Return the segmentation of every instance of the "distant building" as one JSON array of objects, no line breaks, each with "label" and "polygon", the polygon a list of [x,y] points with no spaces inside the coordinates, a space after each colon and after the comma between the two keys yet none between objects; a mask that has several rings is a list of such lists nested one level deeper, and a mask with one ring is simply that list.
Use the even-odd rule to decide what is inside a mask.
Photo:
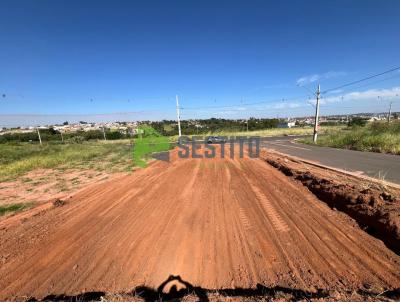
[{"label": "distant building", "polygon": [[367,120],[370,122],[378,121],[382,119],[379,117],[374,116],[370,118]]},{"label": "distant building", "polygon": [[295,121],[289,121],[287,122],[279,123],[278,126],[278,128],[291,128],[295,126]]}]

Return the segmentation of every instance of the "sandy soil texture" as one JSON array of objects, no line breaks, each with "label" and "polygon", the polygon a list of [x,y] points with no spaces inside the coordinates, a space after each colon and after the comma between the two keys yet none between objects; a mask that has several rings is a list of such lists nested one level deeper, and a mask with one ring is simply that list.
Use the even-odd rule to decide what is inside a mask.
[{"label": "sandy soil texture", "polygon": [[49,294],[74,294],[91,291],[103,291],[108,292],[129,291],[140,285],[156,288],[171,275],[178,275],[192,285],[207,289],[256,288],[258,283],[270,289],[277,286],[290,290],[303,290],[311,293],[320,290],[348,291],[361,289],[379,293],[385,290],[400,287],[400,257],[387,248],[381,241],[367,234],[348,216],[338,211],[334,211],[318,199],[305,187],[268,164],[262,159],[177,159],[175,152],[170,163],[156,161],[149,167],[120,178],[91,187],[76,194],[63,205],[40,212],[17,224],[0,221],[0,301],[32,296],[41,298]]},{"label": "sandy soil texture", "polygon": [[29,172],[15,180],[5,181],[0,183],[0,205],[5,205],[15,203],[31,203],[35,205],[57,198],[64,198],[69,195],[73,194],[85,187],[94,183],[98,183],[122,174],[124,173],[109,173],[105,171],[98,171],[87,169],[82,170],[76,169],[39,169]]}]

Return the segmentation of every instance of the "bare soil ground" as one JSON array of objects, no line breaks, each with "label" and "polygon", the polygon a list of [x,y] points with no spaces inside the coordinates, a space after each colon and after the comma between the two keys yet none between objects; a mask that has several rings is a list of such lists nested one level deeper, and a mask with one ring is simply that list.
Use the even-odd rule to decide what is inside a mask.
[{"label": "bare soil ground", "polygon": [[356,220],[361,227],[370,234],[384,241],[386,245],[398,254],[400,254],[400,190],[397,185],[392,185],[383,181],[371,181],[356,176],[348,175],[338,172],[332,170],[327,173],[326,169],[314,165],[306,164],[302,161],[274,152],[264,152],[263,157],[267,162],[281,171],[286,175],[295,179],[306,187],[312,192],[321,200],[325,202],[335,210],[337,209],[346,213]]},{"label": "bare soil ground", "polygon": [[73,194],[78,190],[90,184],[107,180],[111,174],[104,171],[69,169],[39,169],[27,173],[22,177],[15,180],[3,182],[0,183],[0,205],[15,203],[30,202],[37,204],[58,198],[63,198],[69,194]]},{"label": "bare soil ground", "polygon": [[[27,218],[21,213],[0,222],[0,301],[27,299],[32,296],[41,299],[50,294],[76,295],[83,292],[99,291],[109,293],[128,292],[152,294],[171,275],[180,276],[185,284],[201,294],[220,288],[222,294],[276,292],[290,295],[295,298],[352,300],[352,292],[366,299],[384,297],[383,292],[391,293],[400,286],[400,258],[381,241],[363,231],[353,219],[339,211],[334,211],[295,179],[286,176],[262,159],[177,159],[174,151],[171,163],[154,162],[147,168],[79,191],[64,203],[44,209]],[[175,288],[170,284],[163,289],[168,292]]]}]

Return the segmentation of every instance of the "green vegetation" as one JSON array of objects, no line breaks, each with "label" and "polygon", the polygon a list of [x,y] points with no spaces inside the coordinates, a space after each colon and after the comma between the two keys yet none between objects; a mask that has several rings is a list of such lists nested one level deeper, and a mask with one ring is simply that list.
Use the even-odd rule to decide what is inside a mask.
[{"label": "green vegetation", "polygon": [[[246,131],[248,130],[234,131],[227,131],[223,130],[212,132],[208,132],[204,134],[199,134],[199,136],[215,135],[226,136],[271,136],[294,135],[313,135],[313,126],[304,126],[306,127],[282,128],[275,128],[260,130]],[[324,133],[328,131],[337,131],[342,129],[346,126],[340,125],[342,126],[326,126],[320,125],[320,133]],[[172,140],[177,140],[178,136],[174,136]]]},{"label": "green vegetation", "polygon": [[82,167],[101,170],[113,170],[118,163],[124,163],[124,167],[132,167],[132,162],[130,158],[132,147],[126,140],[111,142],[87,142],[80,144],[52,144],[50,143],[42,145],[28,143],[8,144],[0,144],[0,181],[12,179],[34,169],[62,167],[67,168]]},{"label": "green vegetation", "polygon": [[145,167],[147,163],[146,162],[149,158],[152,153],[166,151],[171,148],[168,138],[163,136],[157,132],[154,128],[147,126],[141,126],[139,129],[140,137],[135,140],[134,150],[133,154],[134,164],[140,167]]},{"label": "green vegetation", "polygon": [[[400,120],[395,120],[389,124],[385,121],[378,121],[369,123],[364,126],[354,125],[340,131],[331,130],[325,135],[318,137],[317,145],[339,148],[355,150],[376,152],[397,154],[400,155]],[[312,144],[312,138],[308,138],[299,141],[305,143]]]},{"label": "green vegetation", "polygon": [[[104,136],[103,132],[99,130],[92,130],[90,131],[79,131],[72,133],[64,133],[63,138],[66,143],[80,143],[84,141],[95,140],[103,140]],[[6,133],[0,136],[0,143],[19,142],[38,142],[39,140],[37,132],[20,133],[16,132],[12,133]],[[57,131],[52,128],[48,129],[44,129],[40,130],[41,138],[43,142],[57,142],[61,143],[61,133]],[[126,138],[130,138],[130,135],[121,133],[117,131],[112,131],[106,130],[106,136],[107,140],[117,140]]]},{"label": "green vegetation", "polygon": [[18,203],[14,204],[8,204],[0,206],[0,216],[2,216],[8,213],[13,212],[20,211],[24,209],[30,208],[32,205],[32,203]]},{"label": "green vegetation", "polygon": [[247,130],[237,131],[220,131],[214,132],[214,134],[224,136],[268,136],[291,135],[305,135],[312,134],[313,132],[313,128],[311,127],[296,127],[294,128],[276,128],[261,130],[245,131]]},{"label": "green vegetation", "polygon": [[[263,118],[237,119],[225,119],[209,118],[211,119],[187,120],[181,121],[181,127],[182,135],[190,136],[195,135],[203,136],[212,135],[264,135],[268,136],[290,134],[295,134],[299,135],[312,133],[312,126],[296,122],[296,127],[290,129],[288,128],[278,128],[279,124],[287,123],[287,119],[269,119]],[[167,136],[172,136],[176,137],[178,134],[178,129],[177,122],[173,120],[165,120],[158,122],[145,122],[155,129],[162,135]],[[336,127],[343,127],[343,124],[336,122],[325,122],[320,124],[322,128]]]},{"label": "green vegetation", "polygon": [[367,120],[359,117],[354,117],[348,122],[348,126],[352,127],[353,126],[358,126],[362,127],[366,125],[367,124]]},{"label": "green vegetation", "polygon": [[[177,140],[177,136],[166,137],[156,129],[147,125],[143,125],[139,128],[142,132],[139,138],[135,139],[135,146],[132,159],[132,141],[128,139],[110,140],[106,141],[100,140],[93,140],[88,136],[81,140],[79,135],[69,139],[64,143],[43,139],[44,145],[32,142],[14,142],[0,143],[0,182],[13,179],[35,169],[44,168],[51,168],[64,169],[73,168],[115,172],[122,171],[130,171],[134,164],[143,168],[152,153],[165,151],[171,148],[169,142]],[[216,123],[205,132],[206,127],[198,135],[206,136],[213,133],[228,136],[267,136],[312,134],[312,127],[280,128],[275,128],[252,130],[251,123],[261,124],[255,127],[271,127],[271,120],[252,120],[249,124],[249,131],[242,127],[235,130],[229,126],[225,129],[222,125],[227,121],[216,119],[210,119]],[[167,130],[176,131],[173,124],[164,124]],[[337,129],[341,127],[329,126],[321,129]],[[217,124],[221,124],[221,128],[213,127]],[[233,121],[231,126],[240,121]],[[27,183],[30,178],[24,178]]]},{"label": "green vegetation", "polygon": [[[278,119],[264,119],[250,118],[248,121],[244,119],[225,119],[209,118],[211,119],[187,120],[181,120],[181,130],[183,135],[203,135],[221,132],[221,131],[232,132],[239,132],[248,130],[251,131],[274,128],[278,127],[280,120]],[[164,120],[159,122],[145,122],[151,125],[159,134],[166,136],[176,136],[178,133],[178,128],[176,120]]]}]

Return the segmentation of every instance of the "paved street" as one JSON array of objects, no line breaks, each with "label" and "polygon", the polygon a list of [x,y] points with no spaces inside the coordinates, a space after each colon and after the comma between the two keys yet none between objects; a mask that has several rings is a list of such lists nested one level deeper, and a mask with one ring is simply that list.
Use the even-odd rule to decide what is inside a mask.
[{"label": "paved street", "polygon": [[263,138],[262,146],[273,149],[280,152],[307,160],[311,160],[320,164],[353,172],[358,172],[368,176],[400,184],[400,156],[368,152],[364,152],[306,145],[294,142],[297,137],[287,137],[273,137]]}]

